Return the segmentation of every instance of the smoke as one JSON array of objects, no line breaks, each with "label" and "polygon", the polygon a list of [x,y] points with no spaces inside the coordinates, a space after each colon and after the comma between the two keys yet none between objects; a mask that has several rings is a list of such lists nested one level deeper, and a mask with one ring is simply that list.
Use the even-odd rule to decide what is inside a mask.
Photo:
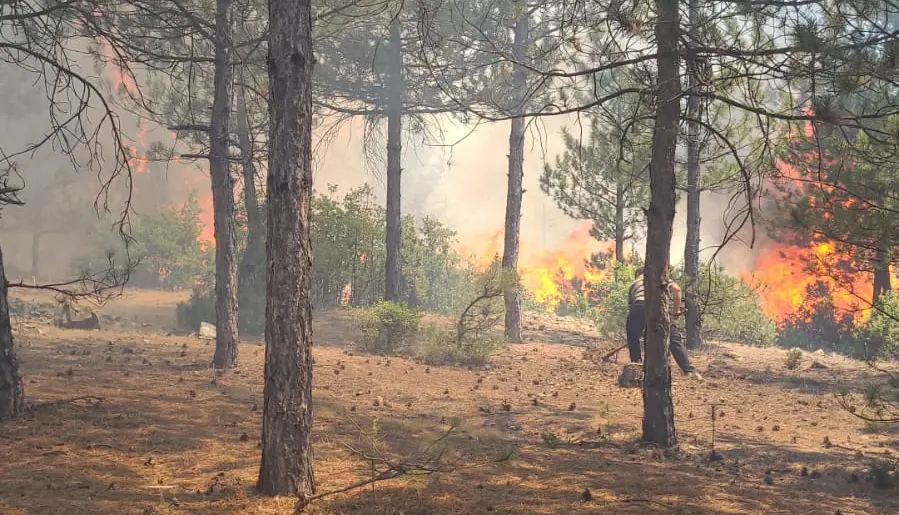
[{"label": "smoke", "polygon": [[[99,131],[100,147],[76,148],[72,154],[52,140],[35,151],[21,154],[14,158],[17,177],[13,182],[25,187],[19,195],[25,206],[4,206],[0,220],[0,232],[8,274],[14,281],[36,275],[41,279],[68,279],[74,274],[73,261],[88,254],[102,254],[106,249],[90,248],[96,241],[89,238],[92,233],[108,233],[111,241],[116,239],[111,226],[124,207],[127,182],[124,175],[111,182],[108,196],[100,194],[115,167],[115,145],[107,124]],[[117,113],[125,143],[137,157],[130,160],[134,181],[133,210],[139,213],[157,209],[159,205],[184,202],[191,187],[208,196],[209,179],[199,167],[176,163],[150,163],[143,157],[152,144],[172,145],[173,137],[169,131],[140,120],[135,114],[122,110]],[[5,155],[19,152],[45,137],[49,130],[49,104],[40,78],[8,63],[0,63],[0,140]],[[103,79],[112,91],[128,81],[117,70],[106,67]],[[101,214],[108,208],[113,214],[100,220],[94,206],[96,200]],[[92,113],[102,112],[99,99],[93,97]],[[66,109],[65,98],[57,97],[56,109]],[[100,148],[101,156],[89,156],[87,151]],[[89,119],[84,119],[88,133],[92,130]],[[65,119],[64,112],[56,112],[58,118]]]},{"label": "smoke", "polygon": [[[487,248],[498,231],[504,227],[507,184],[509,123],[482,124],[475,129],[444,119],[443,144],[424,142],[420,139],[408,138],[404,141],[402,198],[404,212],[421,216],[431,216],[457,231],[461,247],[479,250]],[[569,235],[583,225],[584,221],[568,219],[539,189],[539,178],[545,162],[563,149],[559,131],[565,122],[572,123],[573,118],[556,117],[531,125],[526,149],[521,227],[521,246],[528,252],[541,253],[559,249]],[[361,136],[363,121],[344,124],[333,139],[319,148],[315,171],[315,182],[317,191],[325,191],[328,184],[338,185],[338,195],[367,182],[372,184],[380,199],[384,197],[383,175],[367,172]],[[386,152],[386,144],[378,146]]]}]

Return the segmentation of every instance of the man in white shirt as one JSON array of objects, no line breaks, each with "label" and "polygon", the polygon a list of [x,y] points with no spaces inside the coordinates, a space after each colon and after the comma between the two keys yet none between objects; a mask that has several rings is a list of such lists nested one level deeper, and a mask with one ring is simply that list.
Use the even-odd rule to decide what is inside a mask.
[{"label": "man in white shirt", "polygon": [[[645,304],[644,267],[639,267],[636,272],[636,280],[629,286],[628,301],[628,314],[626,326],[628,347],[632,364],[642,362],[642,340],[645,335]],[[669,281],[670,315],[670,327],[669,350],[683,373],[701,381],[701,377],[690,362],[689,355],[683,340],[682,334],[676,323],[677,318],[682,315],[682,291],[679,285],[673,281]]]}]

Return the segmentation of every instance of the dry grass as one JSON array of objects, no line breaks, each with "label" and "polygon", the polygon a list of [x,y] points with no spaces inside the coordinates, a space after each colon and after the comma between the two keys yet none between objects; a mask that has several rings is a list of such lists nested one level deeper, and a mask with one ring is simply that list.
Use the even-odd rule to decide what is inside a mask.
[{"label": "dry grass", "polygon": [[[353,333],[346,312],[316,313],[315,434],[316,477],[322,491],[366,478],[370,467],[347,450],[351,447],[400,458],[416,455],[457,419],[461,425],[445,443],[453,473],[397,479],[315,503],[308,512],[322,514],[548,514],[552,513],[767,514],[891,514],[899,512],[896,494],[876,490],[863,476],[869,460],[895,449],[895,434],[865,434],[863,423],[839,408],[831,393],[866,381],[864,367],[840,358],[821,358],[831,369],[785,371],[784,352],[725,345],[695,360],[708,379],[702,384],[677,376],[673,385],[682,451],[670,455],[634,445],[642,418],[640,392],[616,387],[617,364],[603,368],[582,360],[581,348],[535,342],[513,346],[493,357],[488,368],[475,370],[426,366],[406,360],[359,356],[346,352]],[[32,411],[25,418],[0,425],[0,443],[5,455],[0,478],[0,514],[126,514],[290,514],[292,500],[259,498],[253,489],[258,467],[263,348],[258,341],[242,344],[240,369],[214,381],[206,366],[213,348],[203,340],[171,334],[176,295],[135,292],[102,311],[119,319],[115,327],[93,332],[59,330],[41,322],[20,323],[16,337]],[[716,405],[716,448],[724,461],[710,461],[712,405]],[[534,335],[544,340],[558,322],[549,318]],[[82,396],[102,397],[71,402],[66,399]],[[581,498],[588,487],[593,500]],[[379,396],[388,404],[372,405]],[[799,473],[804,466],[814,478]]]}]

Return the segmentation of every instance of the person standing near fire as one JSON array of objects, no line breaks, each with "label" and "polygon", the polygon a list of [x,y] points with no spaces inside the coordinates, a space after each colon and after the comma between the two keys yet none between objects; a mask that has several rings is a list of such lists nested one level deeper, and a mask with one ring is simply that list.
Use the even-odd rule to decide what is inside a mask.
[{"label": "person standing near fire", "polygon": [[[639,267],[636,271],[636,279],[630,285],[628,295],[628,314],[626,323],[627,341],[631,363],[638,363],[642,361],[642,341],[645,335],[645,318],[644,267]],[[682,290],[676,282],[669,280],[670,309],[670,328],[669,349],[680,369],[687,375],[698,380],[702,378],[690,361],[688,352],[684,343],[682,334],[676,322],[682,314]]]}]

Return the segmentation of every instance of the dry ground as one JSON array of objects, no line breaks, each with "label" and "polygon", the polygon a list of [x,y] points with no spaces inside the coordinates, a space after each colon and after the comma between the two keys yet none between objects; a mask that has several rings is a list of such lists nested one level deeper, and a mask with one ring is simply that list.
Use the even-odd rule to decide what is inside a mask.
[{"label": "dry ground", "polygon": [[[897,451],[894,432],[875,433],[837,405],[833,393],[866,382],[865,367],[837,357],[815,357],[831,368],[786,371],[783,350],[723,345],[694,359],[707,380],[700,384],[677,375],[673,384],[681,451],[669,454],[635,446],[641,419],[641,393],[616,387],[617,364],[604,367],[583,360],[581,348],[559,344],[578,332],[548,317],[528,320],[530,341],[499,352],[485,369],[429,367],[403,359],[360,356],[348,351],[354,333],[346,312],[316,313],[315,440],[316,479],[322,492],[369,477],[371,465],[355,453],[376,455],[398,461],[414,459],[456,421],[459,427],[429,452],[441,451],[452,472],[409,476],[315,502],[307,511],[320,514],[639,514],[896,514],[899,506],[895,490],[878,491],[865,476],[870,459]],[[290,514],[292,500],[259,498],[253,489],[258,466],[264,349],[259,341],[242,343],[240,369],[214,381],[205,365],[213,354],[210,343],[172,332],[176,295],[136,291],[103,310],[110,328],[94,332],[55,329],[38,313],[13,321],[31,412],[20,420],[0,424],[0,511],[3,515],[74,514],[126,515],[133,514]],[[713,437],[723,460],[709,460]],[[717,411],[714,434],[711,412]],[[583,500],[585,487],[593,500]]]}]

